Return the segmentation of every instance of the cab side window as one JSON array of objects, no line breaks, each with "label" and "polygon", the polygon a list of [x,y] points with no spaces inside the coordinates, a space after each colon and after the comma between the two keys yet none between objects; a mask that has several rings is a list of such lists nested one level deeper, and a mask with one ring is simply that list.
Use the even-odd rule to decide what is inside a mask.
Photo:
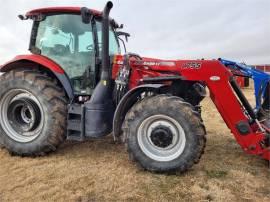
[{"label": "cab side window", "polygon": [[[118,41],[114,32],[112,29],[112,27],[110,27],[109,34],[109,54],[112,55],[120,54],[121,53],[119,43],[118,45]],[[102,26],[101,22],[97,21],[96,20],[96,25],[98,38],[99,50],[100,54],[102,51]]]}]

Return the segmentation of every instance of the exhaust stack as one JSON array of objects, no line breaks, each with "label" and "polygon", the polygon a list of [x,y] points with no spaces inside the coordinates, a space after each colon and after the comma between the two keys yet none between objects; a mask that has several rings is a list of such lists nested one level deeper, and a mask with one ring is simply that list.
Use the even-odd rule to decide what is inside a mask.
[{"label": "exhaust stack", "polygon": [[102,69],[101,80],[111,81],[110,80],[109,69],[110,65],[109,48],[109,23],[110,25],[109,18],[109,13],[113,6],[113,4],[110,0],[106,5],[103,11],[102,16],[102,55]]}]

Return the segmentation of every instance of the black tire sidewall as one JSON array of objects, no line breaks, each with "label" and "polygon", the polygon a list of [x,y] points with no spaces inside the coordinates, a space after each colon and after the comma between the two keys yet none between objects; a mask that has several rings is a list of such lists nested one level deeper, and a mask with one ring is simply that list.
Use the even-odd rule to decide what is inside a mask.
[{"label": "black tire sidewall", "polygon": [[10,91],[10,90],[19,89],[25,90],[29,92],[39,101],[41,109],[43,112],[44,120],[44,124],[42,130],[38,136],[30,142],[24,143],[16,141],[7,135],[0,125],[0,129],[1,137],[3,143],[8,150],[20,154],[31,154],[36,152],[42,150],[42,147],[46,147],[46,146],[50,147],[50,144],[46,145],[47,139],[50,134],[49,130],[50,131],[54,124],[54,117],[52,117],[51,109],[51,105],[47,99],[46,95],[42,94],[42,89],[36,84],[26,80],[19,78],[15,78],[17,79],[12,79],[4,80],[1,84],[0,94],[0,98],[6,93]]},{"label": "black tire sidewall", "polygon": [[[179,168],[179,166],[182,171],[181,166],[187,166],[190,159],[195,159],[197,154],[197,148],[199,141],[195,128],[190,124],[185,113],[179,113],[179,111],[175,111],[175,107],[166,106],[168,107],[162,107],[158,105],[153,104],[152,106],[147,109],[142,110],[137,114],[137,118],[133,120],[130,124],[128,135],[128,146],[129,150],[133,153],[135,159],[137,159],[143,167],[149,170],[154,171],[166,171],[175,170]],[[180,124],[184,131],[186,140],[185,147],[183,151],[180,156],[173,160],[172,161],[162,162],[154,160],[146,155],[141,149],[138,142],[138,130],[142,122],[146,119],[152,116],[158,114],[168,116],[176,121]]]}]

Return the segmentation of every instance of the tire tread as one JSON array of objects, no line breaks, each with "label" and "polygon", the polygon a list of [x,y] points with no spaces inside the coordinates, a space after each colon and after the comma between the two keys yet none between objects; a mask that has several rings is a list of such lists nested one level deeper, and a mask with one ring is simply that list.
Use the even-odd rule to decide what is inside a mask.
[{"label": "tire tread", "polygon": [[[179,97],[161,94],[154,96],[148,97],[135,104],[129,111],[126,115],[125,120],[123,124],[123,135],[125,146],[131,160],[137,163],[137,165],[145,169],[155,172],[168,172],[166,173],[184,172],[190,169],[194,164],[198,163],[204,151],[206,143],[206,131],[200,115],[191,104],[187,102],[183,99]],[[175,111],[175,113],[183,113],[193,126],[194,133],[196,133],[196,139],[198,140],[198,144],[193,149],[192,156],[188,159],[182,164],[177,167],[167,169],[165,168],[154,168],[147,164],[142,165],[142,162],[134,155],[134,151],[130,147],[128,142],[131,135],[135,135],[130,133],[130,129],[134,124],[134,123],[139,116],[138,115],[144,110],[151,111],[156,110],[157,106],[159,107],[166,106],[166,109]]]},{"label": "tire tread", "polygon": [[3,74],[3,78],[0,80],[2,84],[2,82],[9,81],[13,79],[19,79],[29,83],[36,86],[39,90],[41,95],[47,95],[42,97],[49,103],[49,106],[50,111],[46,113],[50,113],[54,120],[55,124],[52,125],[52,127],[47,129],[46,136],[46,140],[38,145],[37,144],[34,152],[33,149],[26,150],[27,148],[22,149],[20,148],[15,149],[14,146],[10,144],[5,146],[9,151],[12,155],[23,156],[21,157],[28,156],[34,157],[39,156],[43,156],[51,152],[55,151],[60,144],[65,140],[65,132],[66,124],[67,108],[68,100],[62,87],[56,84],[58,83],[56,79],[50,77],[44,73],[40,71],[36,70],[32,70],[25,68],[21,68],[17,70],[12,70]]}]

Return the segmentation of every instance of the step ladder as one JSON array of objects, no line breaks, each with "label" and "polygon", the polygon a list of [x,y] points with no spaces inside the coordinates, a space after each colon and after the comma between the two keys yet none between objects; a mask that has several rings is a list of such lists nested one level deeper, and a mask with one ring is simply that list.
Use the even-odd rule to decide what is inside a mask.
[{"label": "step ladder", "polygon": [[68,107],[67,129],[67,140],[78,141],[84,141],[85,139],[85,129],[84,125],[85,121],[85,109],[84,105],[76,104],[70,104]]}]

